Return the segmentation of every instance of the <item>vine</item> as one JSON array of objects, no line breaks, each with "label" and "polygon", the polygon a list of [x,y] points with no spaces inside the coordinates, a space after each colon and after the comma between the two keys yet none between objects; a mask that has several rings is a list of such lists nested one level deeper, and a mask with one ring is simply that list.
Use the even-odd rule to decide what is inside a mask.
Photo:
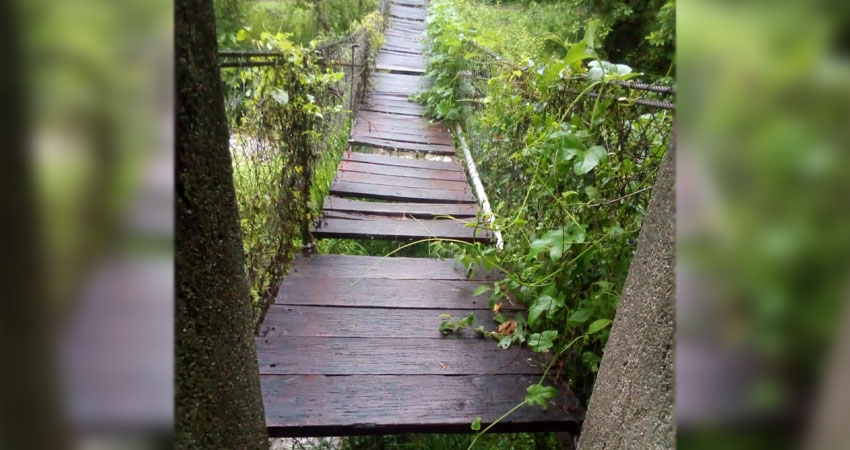
[{"label": "vine", "polygon": [[[495,59],[475,42],[476,30],[456,9],[452,0],[434,0],[428,20],[429,47],[428,74],[434,81],[433,86],[415,96],[436,120],[464,123],[481,176],[494,207],[495,227],[503,231],[505,243],[503,252],[491,247],[435,242],[432,246],[453,251],[457,260],[471,271],[474,267],[497,268],[505,277],[478,289],[474,295],[488,295],[500,331],[478,334],[495,338],[501,348],[525,344],[534,351],[554,354],[545,372],[567,380],[581,397],[589,396],[629,267],[657,168],[665,151],[672,119],[670,112],[636,105],[636,94],[617,83],[642,75],[626,65],[600,60],[595,50],[596,21],[587,24],[584,39],[564,45],[567,51],[517,62]],[[553,387],[542,392],[544,379],[529,387],[528,396],[502,418],[524,405],[544,405],[555,395]],[[498,311],[506,301],[526,306],[526,312],[509,321]],[[471,318],[454,319],[446,317],[440,331],[451,332],[473,325]],[[485,82],[476,78],[479,73],[487,74]]]}]

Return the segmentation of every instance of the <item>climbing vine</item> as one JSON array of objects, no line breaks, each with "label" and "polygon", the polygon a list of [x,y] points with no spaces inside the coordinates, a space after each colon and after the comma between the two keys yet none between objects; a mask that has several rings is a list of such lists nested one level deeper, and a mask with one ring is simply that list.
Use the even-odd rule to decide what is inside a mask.
[{"label": "climbing vine", "polygon": [[310,202],[311,172],[316,163],[326,121],[326,115],[344,110],[331,89],[344,75],[323,65],[315,52],[292,42],[286,34],[263,33],[252,45],[255,49],[275,54],[274,65],[243,69],[227,78],[233,94],[228,101],[235,186],[238,200],[246,257],[246,266],[252,293],[256,301],[268,297],[288,266],[300,237],[301,225],[307,221],[313,206]]},{"label": "climbing vine", "polygon": [[[434,0],[427,25],[431,45],[427,69],[435,85],[415,96],[436,120],[462,123],[472,144],[473,154],[496,216],[494,226],[503,232],[505,243],[503,251],[481,245],[432,244],[437,247],[454,251],[457,260],[471,270],[476,264],[501,272],[503,279],[477,289],[475,295],[487,295],[499,326],[496,332],[478,334],[495,339],[500,347],[523,344],[536,351],[556,354],[550,374],[569,382],[583,399],[589,396],[629,267],[660,161],[667,147],[673,114],[668,110],[645,106],[635,101],[648,93],[630,90],[620,83],[641,75],[628,66],[598,59],[594,38],[597,22],[589,22],[583,40],[565,44],[566,51],[517,62],[496,59],[475,43],[476,31],[455,10],[451,0]],[[532,386],[523,404],[546,404],[542,381]],[[528,311],[510,319],[498,311],[505,304],[522,304]],[[440,331],[447,332],[473,324],[469,317],[456,321],[448,316]]]}]

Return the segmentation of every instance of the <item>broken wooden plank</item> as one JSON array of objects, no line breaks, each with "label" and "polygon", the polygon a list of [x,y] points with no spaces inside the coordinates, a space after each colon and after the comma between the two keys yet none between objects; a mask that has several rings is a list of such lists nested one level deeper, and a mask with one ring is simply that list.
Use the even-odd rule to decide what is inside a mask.
[{"label": "broken wooden plank", "polygon": [[445,217],[464,218],[468,219],[477,216],[478,208],[473,204],[447,204],[367,201],[349,199],[332,196],[327,196],[324,201],[323,211],[330,212],[343,212],[389,216],[401,216],[423,218]]},{"label": "broken wooden plank", "polygon": [[358,172],[338,171],[335,178],[336,180],[398,187],[407,187],[427,189],[433,189],[468,192],[472,192],[466,181],[454,181],[423,178],[412,178],[386,175],[368,174]]},{"label": "broken wooden plank", "polygon": [[371,174],[396,176],[400,177],[430,179],[458,181],[466,181],[466,177],[464,173],[451,170],[441,170],[384,165],[380,164],[370,164],[346,160],[342,160],[338,169],[340,171],[346,171]]},{"label": "broken wooden plank", "polygon": [[452,156],[456,154],[456,149],[452,146],[404,141],[398,140],[392,140],[375,138],[359,134],[355,134],[350,138],[348,142],[353,145],[391,150],[415,151],[439,155]]},{"label": "broken wooden plank", "polygon": [[389,156],[358,152],[348,151],[343,153],[342,160],[394,166],[458,171],[464,173],[463,167],[456,162],[438,161],[417,158],[394,156]]},{"label": "broken wooden plank", "polygon": [[427,239],[449,239],[467,242],[489,242],[492,236],[491,231],[478,227],[468,227],[458,220],[446,219],[385,218],[364,215],[360,218],[338,218],[329,214],[320,220],[320,226],[312,229],[313,236],[317,238],[362,239],[374,239],[404,241],[411,241]]},{"label": "broken wooden plank", "polygon": [[335,180],[331,185],[329,193],[336,196],[401,201],[412,201],[434,203],[477,203],[471,192],[447,191],[415,188],[386,186]]}]

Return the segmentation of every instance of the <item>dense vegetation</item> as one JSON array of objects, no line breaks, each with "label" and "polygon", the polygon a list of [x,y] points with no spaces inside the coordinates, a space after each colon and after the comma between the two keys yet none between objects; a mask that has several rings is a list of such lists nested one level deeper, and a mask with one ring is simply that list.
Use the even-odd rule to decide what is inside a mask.
[{"label": "dense vegetation", "polygon": [[[369,52],[380,44],[383,18],[376,10],[353,22],[347,17],[334,22],[349,31],[344,38],[314,31],[308,34],[312,40],[304,45],[289,32],[251,31],[246,26],[233,33],[227,19],[218,29],[220,45],[225,46],[233,40],[236,48],[274,53],[273,66],[227,68],[222,71],[231,137],[230,143],[246,258],[246,267],[258,320],[286,272],[296,252],[303,244],[304,228],[317,213],[337,166],[348,135],[349,119],[347,111],[358,67],[343,65],[354,62],[365,64],[373,56]],[[274,2],[281,9],[298,7],[296,3]],[[349,50],[352,44],[360,46],[355,54]]]},{"label": "dense vegetation", "polygon": [[[660,159],[666,149],[672,117],[669,110],[640,107],[631,101],[637,94],[615,83],[638,76],[629,66],[603,61],[596,50],[599,21],[588,22],[583,40],[558,42],[562,48],[547,52],[544,42],[552,40],[548,33],[531,39],[530,46],[518,45],[514,33],[502,33],[500,49],[537,48],[538,54],[519,61],[495,57],[480,47],[478,30],[471,16],[490,20],[487,14],[471,14],[482,6],[460,0],[436,0],[431,3],[429,75],[436,81],[433,87],[417,96],[438,120],[463,123],[473,142],[474,156],[494,208],[494,227],[502,231],[506,243],[502,252],[492,247],[450,244],[458,259],[469,267],[478,263],[502,271],[504,279],[477,291],[490,296],[490,303],[497,312],[501,304],[518,302],[528,307],[528,314],[511,320],[498,314],[497,320],[507,325],[491,335],[501,347],[524,344],[539,352],[551,352],[559,357],[553,372],[568,380],[585,400],[589,395],[628,269]],[[445,325],[448,330],[472,324],[453,320]],[[499,43],[497,34],[482,32],[494,45]],[[487,83],[476,80],[486,72]]]}]

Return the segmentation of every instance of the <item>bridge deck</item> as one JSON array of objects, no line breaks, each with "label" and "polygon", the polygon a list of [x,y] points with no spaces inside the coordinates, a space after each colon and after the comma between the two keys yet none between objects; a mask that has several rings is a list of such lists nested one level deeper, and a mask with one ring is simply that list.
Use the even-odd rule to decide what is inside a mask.
[{"label": "bridge deck", "polygon": [[[522,400],[528,385],[538,382],[544,369],[545,359],[522,348],[499,349],[492,340],[478,338],[471,330],[445,337],[439,333],[440,313],[460,317],[473,313],[476,323],[493,332],[497,326],[485,295],[473,297],[476,286],[493,278],[489,273],[476,273],[470,281],[453,262],[419,258],[390,258],[336,255],[299,256],[269,311],[256,341],[268,430],[274,436],[352,435],[369,433],[470,431],[470,423],[479,415],[487,425]],[[560,386],[564,392],[547,410],[524,406],[495,429],[503,431],[575,430],[583,412],[566,386]],[[507,304],[501,311],[509,318],[521,307]]]},{"label": "bridge deck", "polygon": [[[547,357],[516,346],[502,351],[492,340],[479,338],[469,330],[448,336],[440,335],[441,313],[458,318],[473,314],[478,324],[493,332],[497,326],[486,295],[472,296],[478,285],[496,279],[493,274],[479,271],[469,276],[451,261],[416,258],[321,255],[297,258],[263,322],[256,341],[267,424],[271,436],[299,436],[377,434],[400,432],[470,432],[470,424],[479,415],[485,426],[524,399],[527,386],[540,380]],[[426,10],[424,0],[392,0],[386,44],[379,52],[375,68],[391,73],[374,73],[364,102],[358,109],[350,139],[353,148],[366,147],[408,152],[404,157],[345,151],[313,235],[318,238],[384,239],[406,241],[433,238],[488,242],[492,234],[477,224],[478,207],[462,166],[452,159],[456,149],[447,128],[424,117],[424,108],[407,98],[430,83],[423,76],[422,42]],[[546,410],[524,406],[495,428],[499,431],[576,431],[584,412],[567,386],[560,386],[562,394]],[[504,304],[501,311],[508,319],[521,308],[517,305]],[[425,159],[422,155],[442,155],[444,160]]]}]

